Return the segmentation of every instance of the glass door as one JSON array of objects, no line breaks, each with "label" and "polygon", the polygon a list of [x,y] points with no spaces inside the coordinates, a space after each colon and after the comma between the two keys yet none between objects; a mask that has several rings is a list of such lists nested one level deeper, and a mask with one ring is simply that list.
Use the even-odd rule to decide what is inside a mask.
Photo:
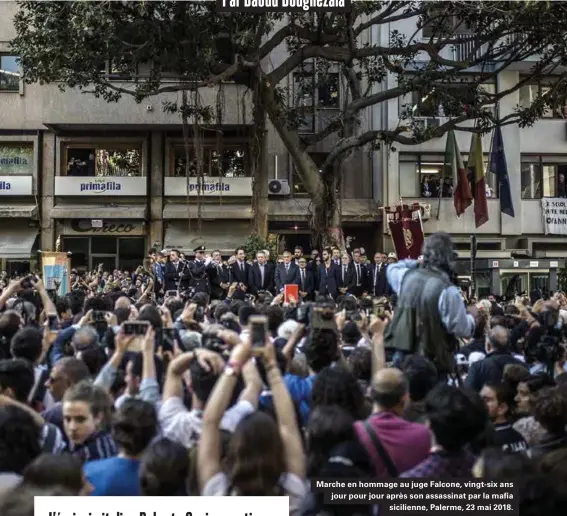
[{"label": "glass door", "polygon": [[530,273],[530,291],[541,291],[541,293],[549,293],[549,273],[539,272]]},{"label": "glass door", "polygon": [[104,271],[112,272],[117,266],[117,255],[106,255],[92,254],[90,262],[90,270],[95,270],[101,263],[103,266]]},{"label": "glass door", "polygon": [[508,299],[514,299],[515,296],[525,292],[527,294],[529,286],[529,273],[525,272],[516,272],[511,271],[509,272],[502,272],[500,276],[501,286],[501,293]]}]

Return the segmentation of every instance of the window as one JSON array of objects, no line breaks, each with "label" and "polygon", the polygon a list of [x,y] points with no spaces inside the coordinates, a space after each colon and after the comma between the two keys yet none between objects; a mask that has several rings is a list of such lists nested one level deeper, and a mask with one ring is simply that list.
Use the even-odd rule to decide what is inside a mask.
[{"label": "window", "polygon": [[65,150],[66,163],[65,164],[65,175],[69,176],[88,177],[136,177],[142,175],[141,148],[134,145],[111,145],[100,146],[87,144],[79,146],[67,146]]},{"label": "window", "polygon": [[556,197],[567,198],[567,156],[535,156],[523,155],[521,158],[521,195],[522,199],[539,199],[543,197]]},{"label": "window", "polygon": [[0,144],[0,176],[9,175],[32,175],[34,162],[33,157],[33,145],[29,144],[21,144]]},{"label": "window", "polygon": [[[307,194],[304,184],[299,175],[295,166],[292,166],[292,187],[294,195],[303,195]],[[329,153],[317,152],[312,153],[308,153],[318,167],[322,167]]]},{"label": "window", "polygon": [[[416,91],[399,98],[399,106],[400,116],[408,116],[407,110],[410,109],[411,116],[415,117],[432,118],[441,118],[453,115],[455,110],[461,112],[462,106],[467,104],[474,105],[478,102],[485,102],[485,94],[496,95],[496,87],[495,83],[487,82],[478,83],[479,78],[477,77],[471,80],[471,87],[460,90],[458,95],[455,93],[448,97],[446,102],[440,101],[438,95],[423,95]],[[483,104],[482,110],[491,110],[495,115],[495,108],[494,104]]]},{"label": "window", "polygon": [[[537,99],[545,95],[550,91],[555,80],[552,76],[546,79],[538,82],[531,82],[523,85],[519,90],[519,105],[523,108],[527,108]],[[566,106],[551,108],[547,107],[544,111],[542,117],[547,118],[562,119],[566,118]]]},{"label": "window", "polygon": [[[216,147],[206,146],[203,150],[203,154],[202,171],[204,176],[213,177],[249,177],[248,155],[244,144],[238,145],[222,145],[220,154]],[[176,177],[186,177],[186,156],[184,146],[174,146],[170,166],[170,175]],[[190,152],[190,164],[189,177],[196,177],[198,172],[198,161],[193,147]]]},{"label": "window", "polygon": [[[438,198],[440,193],[439,187],[442,187],[441,197],[453,197],[454,192],[453,177],[447,177],[442,181],[444,169],[444,157],[440,155],[422,155],[400,154],[399,171],[400,198]],[[484,155],[485,178],[487,186],[486,193],[488,198],[495,198],[498,194],[498,181],[495,174],[487,172],[489,154]],[[463,160],[466,166],[468,155],[463,154]],[[469,176],[469,181],[473,180]]]},{"label": "window", "polygon": [[21,76],[19,66],[19,60],[16,56],[0,55],[0,91],[19,91],[19,85]]},{"label": "window", "polygon": [[[313,69],[294,73],[293,79],[294,81],[294,102],[293,107],[298,110],[298,129],[300,133],[313,133],[321,130],[336,114],[331,110],[337,110],[340,106],[340,94],[339,73],[317,72]],[[321,120],[317,125],[317,119]]]}]

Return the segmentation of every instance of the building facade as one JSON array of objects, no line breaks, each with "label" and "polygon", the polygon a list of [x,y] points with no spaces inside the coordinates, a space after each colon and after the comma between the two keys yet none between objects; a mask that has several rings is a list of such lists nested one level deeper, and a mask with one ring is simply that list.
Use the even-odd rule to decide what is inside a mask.
[{"label": "building facade", "polygon": [[[375,164],[387,172],[380,176],[380,187],[385,205],[396,205],[401,197],[406,203],[419,202],[431,207],[431,216],[423,223],[426,235],[439,230],[450,232],[455,238],[460,259],[460,271],[463,276],[471,275],[470,236],[476,233],[478,246],[475,274],[478,292],[484,295],[490,293],[505,294],[512,282],[519,291],[530,291],[535,289],[556,290],[558,285],[558,272],[564,267],[567,254],[567,231],[563,234],[547,234],[542,200],[562,199],[567,196],[564,184],[567,174],[567,121],[564,114],[549,112],[532,127],[521,129],[516,125],[504,126],[502,130],[515,218],[501,213],[496,176],[487,172],[489,221],[476,230],[472,205],[461,218],[457,218],[452,198],[433,199],[426,197],[428,188],[423,185],[441,174],[443,167],[446,136],[415,146],[396,145],[396,151],[388,150],[374,155]],[[530,101],[538,89],[545,88],[545,83],[525,84],[515,92],[503,98],[499,105],[499,112],[501,117],[513,112],[517,106]],[[487,89],[497,92],[513,87],[534,63],[516,62],[499,75],[495,84],[487,84]],[[394,99],[375,107],[375,117],[387,127],[394,128],[398,125],[401,104],[412,99]],[[455,132],[465,164],[471,144],[471,133]],[[403,33],[413,34],[417,27],[411,19],[393,25]],[[492,134],[483,137],[484,162],[487,168]],[[375,32],[374,37],[387,45],[388,35]],[[389,76],[387,87],[396,86],[395,77]],[[383,244],[386,248],[391,242],[385,231]],[[456,53],[460,49],[446,49]]]},{"label": "building facade", "polygon": [[[17,58],[11,52],[9,42],[15,35],[12,19],[17,9],[15,2],[0,2],[0,223],[0,266],[8,270],[34,267],[39,251],[71,251],[73,266],[92,268],[103,262],[107,268],[138,265],[150,246],[177,248],[188,251],[201,244],[230,253],[248,238],[252,225],[252,181],[248,159],[252,118],[249,99],[243,88],[226,83],[222,125],[205,134],[203,142],[205,183],[201,198],[201,232],[198,227],[197,185],[185,177],[185,154],[180,116],[163,112],[163,101],[176,101],[176,94],[154,97],[140,104],[126,97],[114,105],[75,90],[60,91],[57,85],[25,85],[21,79]],[[280,181],[281,191],[268,197],[269,232],[278,235],[282,246],[302,245],[309,249],[310,235],[307,222],[309,202],[284,145],[269,123],[265,156],[266,181]],[[350,164],[358,173],[346,176],[341,188],[343,220],[346,234],[353,237],[355,243],[372,251],[380,242],[379,209],[375,198],[371,154],[361,151],[353,157]],[[336,86],[314,92],[311,99],[318,108],[305,122],[301,132],[310,133],[340,108],[341,89],[338,72]],[[322,162],[335,142],[329,138],[311,149],[313,158]],[[271,57],[270,66],[277,66],[287,55],[284,44]],[[203,103],[216,104],[215,90],[211,88],[201,92]],[[294,92],[294,77],[285,79]],[[222,136],[221,148],[216,135],[220,129]]]}]

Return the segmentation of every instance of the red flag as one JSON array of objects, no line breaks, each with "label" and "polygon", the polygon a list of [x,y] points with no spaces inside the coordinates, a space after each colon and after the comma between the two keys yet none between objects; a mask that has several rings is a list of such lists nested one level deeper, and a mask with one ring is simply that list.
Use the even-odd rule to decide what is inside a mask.
[{"label": "red flag", "polygon": [[422,249],[424,241],[424,236],[421,217],[421,208],[419,203],[415,203],[410,206],[406,205],[398,206],[394,208],[386,207],[385,212],[387,216],[389,230],[395,247],[398,259],[417,259],[422,253]]},{"label": "red flag", "polygon": [[480,134],[474,133],[471,140],[471,146],[467,163],[467,169],[471,172],[474,184],[474,203],[475,223],[477,229],[489,220],[487,200],[486,197],[486,183],[483,159],[482,140]]}]

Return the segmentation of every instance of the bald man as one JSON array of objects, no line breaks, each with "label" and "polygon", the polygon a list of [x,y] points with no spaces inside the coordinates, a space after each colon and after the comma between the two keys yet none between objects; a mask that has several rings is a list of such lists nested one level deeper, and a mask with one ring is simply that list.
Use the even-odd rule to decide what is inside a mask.
[{"label": "bald man", "polygon": [[409,400],[409,388],[407,380],[399,369],[389,368],[378,371],[374,377],[372,384],[373,413],[367,420],[355,423],[354,428],[360,443],[366,450],[378,478],[396,477],[401,473],[412,468],[426,458],[429,454],[431,443],[431,436],[428,428],[424,425],[407,421],[401,417]]},{"label": "bald man", "polygon": [[128,309],[132,306],[132,302],[131,299],[126,296],[121,296],[116,300],[114,308],[115,310],[119,308],[124,308]]},{"label": "bald man", "polygon": [[516,364],[527,368],[525,364],[512,356],[509,344],[509,330],[498,325],[491,329],[487,336],[485,347],[487,355],[484,359],[476,362],[472,364],[465,382],[465,386],[479,392],[486,383],[499,384],[502,380],[504,369],[508,364]]}]

